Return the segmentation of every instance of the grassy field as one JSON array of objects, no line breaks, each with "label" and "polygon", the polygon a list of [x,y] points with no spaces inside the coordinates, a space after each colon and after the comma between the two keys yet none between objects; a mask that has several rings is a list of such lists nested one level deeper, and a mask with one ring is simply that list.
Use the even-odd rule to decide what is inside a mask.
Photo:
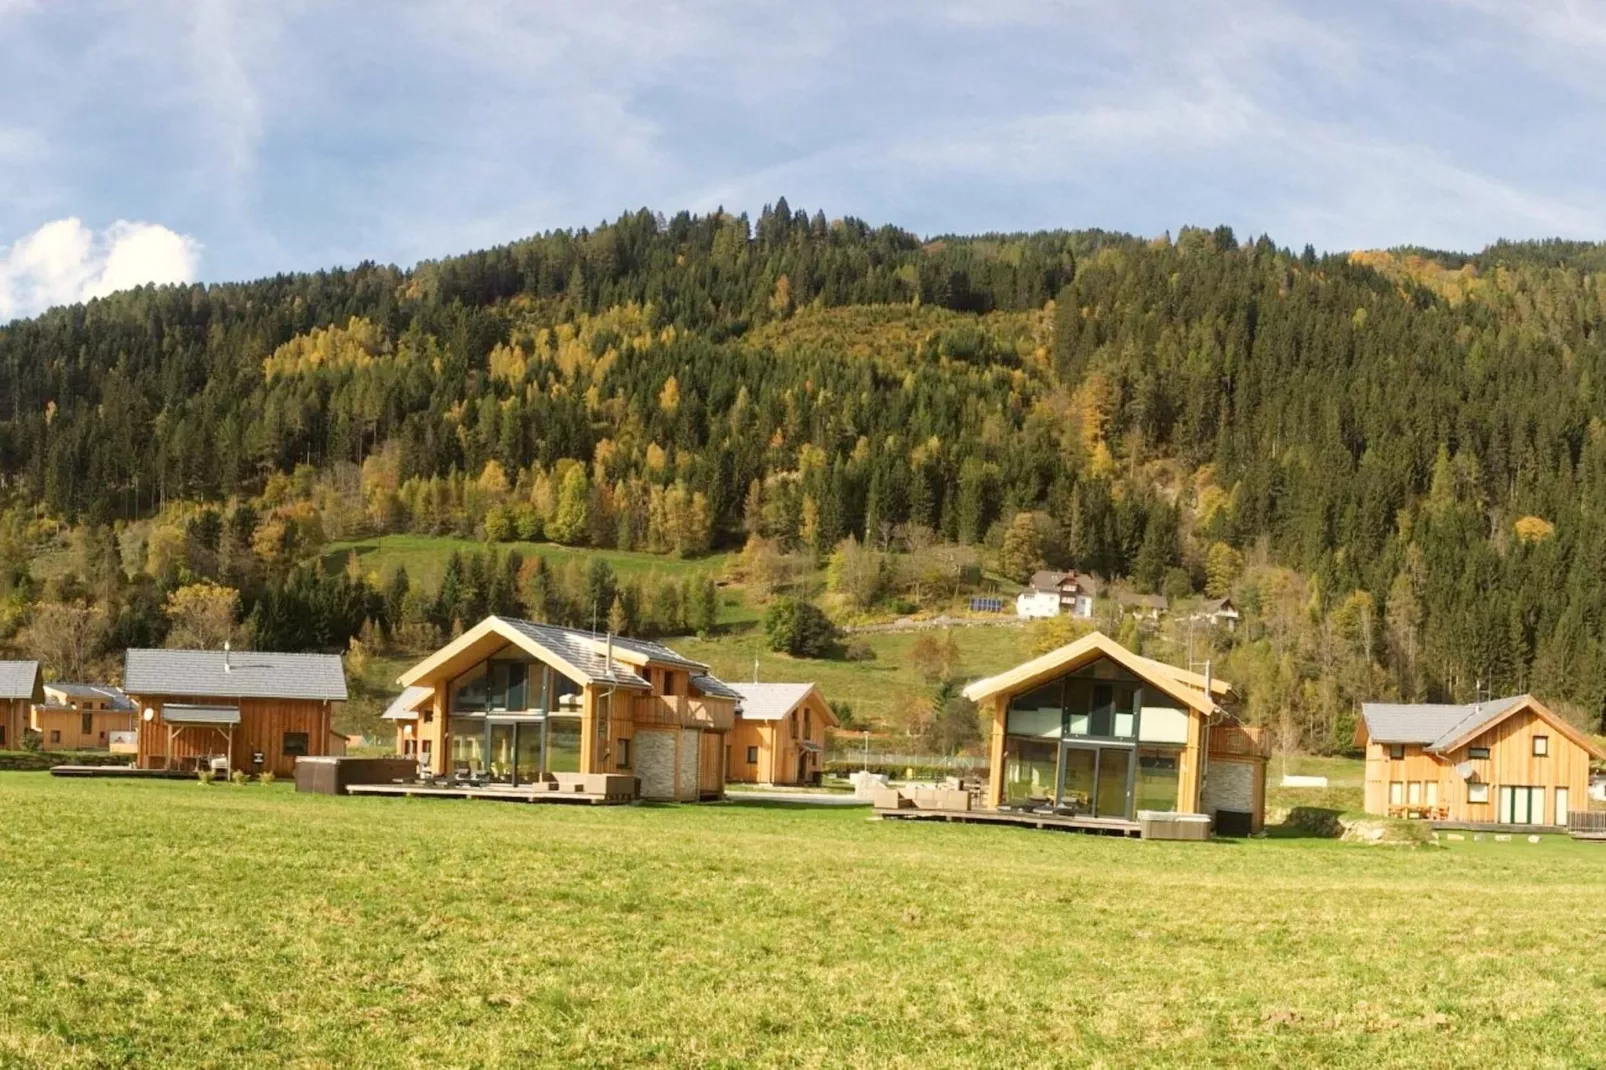
[{"label": "grassy field", "polygon": [[1444,849],[1376,848],[1304,839],[1164,845],[1007,829],[869,822],[863,811],[733,805],[599,809],[303,796],[275,787],[59,780],[0,773],[0,1066],[69,1067],[184,1065],[301,1067],[658,1066],[1570,1066],[1598,1065],[1606,1048],[1605,850],[1566,842],[1455,843]]},{"label": "grassy field", "polygon": [[[325,569],[343,570],[350,554],[356,552],[365,572],[374,573],[383,580],[400,565],[406,568],[411,582],[433,592],[437,587],[446,562],[453,550],[464,554],[484,552],[488,544],[477,540],[441,536],[391,535],[357,540],[332,542],[323,549]],[[597,556],[607,560],[618,576],[635,579],[651,575],[684,576],[696,573],[710,573],[717,576],[724,571],[728,554],[721,553],[693,559],[682,559],[664,555],[637,552],[575,548],[551,543],[512,542],[495,544],[491,548],[501,555],[513,549],[527,559],[537,556],[545,557],[550,567],[559,568],[571,560],[588,562]]]}]

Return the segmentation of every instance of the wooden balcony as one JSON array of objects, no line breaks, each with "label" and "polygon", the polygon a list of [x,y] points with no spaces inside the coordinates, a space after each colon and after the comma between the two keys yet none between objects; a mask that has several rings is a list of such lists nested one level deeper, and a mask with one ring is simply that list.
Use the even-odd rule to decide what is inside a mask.
[{"label": "wooden balcony", "polygon": [[731,729],[734,722],[734,702],[715,698],[690,698],[679,696],[652,695],[635,697],[631,716],[636,725],[647,726],[697,728],[723,732]]}]

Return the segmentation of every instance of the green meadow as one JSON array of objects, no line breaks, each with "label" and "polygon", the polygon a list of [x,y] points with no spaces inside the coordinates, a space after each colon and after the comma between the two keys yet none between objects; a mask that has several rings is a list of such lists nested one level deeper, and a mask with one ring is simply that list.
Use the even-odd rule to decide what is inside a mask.
[{"label": "green meadow", "polygon": [[1444,848],[1374,847],[1299,838],[1166,844],[996,828],[870,821],[865,810],[736,805],[601,808],[300,796],[288,787],[74,781],[11,772],[0,786],[0,1066],[428,1067],[659,1066],[680,1067],[1595,1066],[1606,1051],[1606,849],[1563,840],[1453,843]]}]

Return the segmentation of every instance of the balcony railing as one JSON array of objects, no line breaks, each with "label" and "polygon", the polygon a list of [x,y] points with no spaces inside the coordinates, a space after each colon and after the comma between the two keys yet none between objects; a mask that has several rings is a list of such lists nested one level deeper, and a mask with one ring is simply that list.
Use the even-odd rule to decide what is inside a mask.
[{"label": "balcony railing", "polygon": [[734,721],[734,703],[728,700],[675,696],[654,695],[635,698],[633,720],[638,725],[701,728],[717,731],[730,731]]}]

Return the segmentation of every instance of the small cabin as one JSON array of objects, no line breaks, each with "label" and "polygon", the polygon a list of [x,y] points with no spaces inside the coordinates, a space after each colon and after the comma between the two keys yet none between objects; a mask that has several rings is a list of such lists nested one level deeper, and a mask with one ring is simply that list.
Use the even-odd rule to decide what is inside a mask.
[{"label": "small cabin", "polygon": [[329,755],[336,704],[348,699],[343,665],[338,655],[249,651],[130,649],[125,653],[124,690],[140,713],[135,763],[140,768],[178,770],[216,768],[220,762],[232,770],[293,775],[296,757]]},{"label": "small cabin", "polygon": [[1103,634],[1097,631],[1004,673],[970,684],[963,693],[978,704],[992,723],[987,804],[995,810],[1063,818],[1118,828],[1134,825],[1143,811],[1211,815],[1218,833],[1247,834],[1259,830],[1263,821],[1267,754],[1263,734],[1240,723],[1225,705],[1235,698],[1231,684],[1138,655]]},{"label": "small cabin", "polygon": [[821,778],[828,730],[838,726],[837,717],[813,683],[732,683],[731,688],[741,697],[728,747],[727,766],[729,779],[734,782],[779,785],[818,784]]},{"label": "small cabin", "polygon": [[628,775],[638,781],[640,798],[691,801],[724,796],[726,741],[734,723],[737,694],[700,664],[656,643],[491,615],[402,675],[397,682],[404,688],[383,716],[397,725],[396,750],[430,772],[493,787],[533,783],[559,773]]},{"label": "small cabin", "polygon": [[39,662],[31,660],[0,661],[0,750],[17,750],[22,748],[24,735],[30,727],[33,705],[45,699]]},{"label": "small cabin", "polygon": [[137,728],[137,709],[121,689],[108,685],[85,683],[58,682],[45,684],[43,701],[32,705],[31,728],[39,734],[42,746],[48,750],[110,751]]},{"label": "small cabin", "polygon": [[1566,826],[1570,811],[1587,809],[1591,760],[1606,760],[1606,750],[1528,694],[1465,704],[1365,703],[1354,740],[1365,752],[1364,807],[1371,814],[1478,825]]}]

